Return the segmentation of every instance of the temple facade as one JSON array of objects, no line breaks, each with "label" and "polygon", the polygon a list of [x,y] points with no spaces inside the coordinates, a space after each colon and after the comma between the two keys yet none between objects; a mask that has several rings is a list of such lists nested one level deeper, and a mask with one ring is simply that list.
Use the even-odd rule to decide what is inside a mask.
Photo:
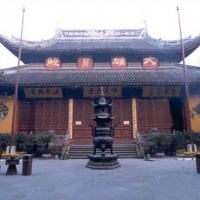
[{"label": "temple facade", "polygon": [[[91,117],[95,114],[92,102],[99,98],[102,86],[105,97],[113,103],[111,113],[115,118],[113,126],[115,125],[115,142],[120,143],[132,143],[136,138],[137,129],[142,134],[149,134],[152,128],[157,128],[161,132],[168,132],[187,129],[185,109],[185,89],[184,66],[179,64],[182,60],[181,40],[168,41],[150,37],[146,29],[128,30],[64,30],[58,29],[54,37],[48,40],[36,41],[22,41],[21,59],[25,65],[19,66],[19,83],[17,113],[17,121],[15,125],[15,132],[23,131],[37,134],[46,132],[51,129],[55,130],[58,135],[63,135],[69,130],[71,143],[78,144],[92,144],[92,122]],[[11,132],[12,115],[17,67],[0,70],[0,132]],[[187,71],[189,94],[189,102],[190,106],[192,130],[199,131],[200,117],[200,69],[193,66],[187,66]],[[16,38],[10,38],[0,35],[0,42],[13,54],[18,56],[20,40]],[[200,36],[195,38],[187,38],[183,40],[186,58],[200,45]]]}]

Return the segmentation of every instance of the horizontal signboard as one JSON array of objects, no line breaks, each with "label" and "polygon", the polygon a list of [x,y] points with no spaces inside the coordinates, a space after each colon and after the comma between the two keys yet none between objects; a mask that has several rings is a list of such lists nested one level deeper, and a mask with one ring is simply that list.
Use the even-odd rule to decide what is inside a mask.
[{"label": "horizontal signboard", "polygon": [[164,87],[166,86],[160,87],[162,86],[159,86],[155,87],[143,87],[143,91],[142,96],[145,97],[179,97],[180,95],[180,90],[181,88],[176,86],[172,87],[174,86]]},{"label": "horizontal signboard", "polygon": [[25,97],[28,98],[62,98],[63,96],[62,92],[62,88],[25,88],[24,91],[25,93]]},{"label": "horizontal signboard", "polygon": [[[122,95],[122,88],[120,87],[103,87],[103,92],[105,97],[121,97]],[[84,97],[100,97],[101,95],[101,87],[84,87]]]}]

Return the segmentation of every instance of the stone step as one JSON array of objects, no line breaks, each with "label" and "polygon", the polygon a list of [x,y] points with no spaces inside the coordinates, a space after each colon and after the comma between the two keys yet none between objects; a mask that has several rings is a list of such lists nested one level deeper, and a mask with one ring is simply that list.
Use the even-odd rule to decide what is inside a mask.
[{"label": "stone step", "polygon": [[[69,159],[87,159],[89,155],[93,153],[93,145],[76,145],[72,144],[70,147],[68,157],[69,155]],[[119,156],[119,158],[135,158],[137,154],[136,149],[136,144],[134,143],[132,144],[119,144],[113,145],[113,152]],[[96,153],[100,153],[102,152],[98,149],[97,148]],[[108,149],[104,152],[106,153],[110,153],[110,150]]]}]

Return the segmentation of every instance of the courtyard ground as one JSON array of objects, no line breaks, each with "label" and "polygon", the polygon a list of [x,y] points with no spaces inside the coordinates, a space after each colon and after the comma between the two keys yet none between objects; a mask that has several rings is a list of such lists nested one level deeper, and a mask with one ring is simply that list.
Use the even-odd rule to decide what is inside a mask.
[{"label": "courtyard ground", "polygon": [[95,170],[87,168],[86,169],[87,159],[75,160],[77,159],[61,160],[44,160],[34,158],[32,164],[32,174],[28,176],[22,176],[22,162],[17,166],[18,174],[9,176],[5,175],[7,168],[5,161],[1,160],[0,185],[0,199],[5,200],[88,200],[169,200],[196,200],[200,198],[200,174],[197,173],[195,160],[177,160],[173,157],[157,159],[151,159],[151,161],[146,161],[142,159],[119,159],[121,167],[111,170]]}]

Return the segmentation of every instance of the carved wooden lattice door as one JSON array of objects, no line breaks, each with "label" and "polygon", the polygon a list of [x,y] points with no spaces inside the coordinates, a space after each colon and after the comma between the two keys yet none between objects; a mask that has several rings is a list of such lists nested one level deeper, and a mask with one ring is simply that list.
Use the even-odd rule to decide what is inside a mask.
[{"label": "carved wooden lattice door", "polygon": [[24,131],[30,133],[28,132],[33,131],[34,133],[35,113],[34,103],[30,101],[23,101],[21,102],[20,103],[19,120],[19,131]]},{"label": "carved wooden lattice door", "polygon": [[169,132],[171,129],[170,115],[169,100],[167,99],[141,99],[137,100],[137,113],[138,129],[141,134],[146,134],[151,132],[151,128],[159,128],[157,129],[161,132],[165,132],[163,131]]},{"label": "carved wooden lattice door", "polygon": [[56,131],[57,134],[63,135],[65,134],[67,129],[68,129],[68,101],[60,100],[45,100],[41,101],[37,101],[36,103],[35,124],[35,132],[38,133],[46,132],[51,129]]},{"label": "carved wooden lattice door", "polygon": [[74,103],[74,121],[73,128],[74,126],[73,137],[73,143],[80,144],[92,144],[92,130],[90,126],[93,123],[90,117],[91,116],[93,115],[94,111],[93,107],[92,102],[91,100],[75,100]]},{"label": "carved wooden lattice door", "polygon": [[130,143],[133,141],[132,128],[132,114],[131,99],[125,100],[121,99],[117,100],[115,99],[113,100],[112,109],[112,116],[116,116],[112,123],[113,125],[117,125],[115,129],[115,133],[114,140],[115,143]]}]

